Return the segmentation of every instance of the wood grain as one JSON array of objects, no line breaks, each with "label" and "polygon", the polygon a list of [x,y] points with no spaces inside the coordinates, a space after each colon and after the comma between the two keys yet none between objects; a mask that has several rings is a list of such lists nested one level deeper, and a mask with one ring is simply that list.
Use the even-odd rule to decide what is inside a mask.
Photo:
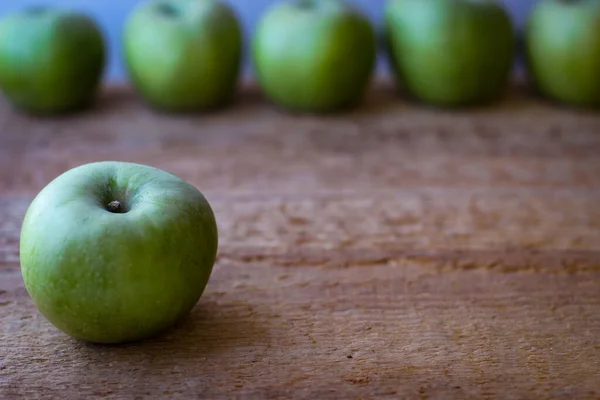
[{"label": "wood grain", "polygon": [[[266,103],[250,88],[232,108],[208,115],[164,115],[147,109],[125,88],[109,88],[92,112],[52,119],[26,117],[0,105],[0,398],[237,398],[526,399],[600,399],[600,130],[600,115],[556,107],[536,100],[515,89],[501,103],[486,109],[439,111],[401,101],[384,85],[376,86],[361,109],[349,114],[330,116],[291,115]],[[214,206],[220,229],[219,259],[205,293],[187,321],[159,338],[124,346],[97,346],[75,341],[52,327],[35,309],[21,281],[18,246],[20,222],[33,196],[59,173],[82,163],[106,159],[140,162],[164,168],[196,184]]]}]

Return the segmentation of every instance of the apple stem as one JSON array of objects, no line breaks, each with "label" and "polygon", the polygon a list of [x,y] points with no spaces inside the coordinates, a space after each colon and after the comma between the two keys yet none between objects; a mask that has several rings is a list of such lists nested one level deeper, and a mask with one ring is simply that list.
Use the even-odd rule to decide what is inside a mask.
[{"label": "apple stem", "polygon": [[122,207],[121,203],[117,200],[115,200],[108,203],[107,208],[107,210],[113,213],[122,213]]}]

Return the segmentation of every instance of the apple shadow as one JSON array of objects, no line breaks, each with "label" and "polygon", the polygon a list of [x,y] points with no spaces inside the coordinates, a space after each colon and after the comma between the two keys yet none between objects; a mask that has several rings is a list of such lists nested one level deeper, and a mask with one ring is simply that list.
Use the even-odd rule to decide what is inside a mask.
[{"label": "apple shadow", "polygon": [[551,108],[557,110],[562,110],[576,113],[596,115],[600,107],[597,105],[577,105],[564,101],[556,99],[544,94],[536,87],[531,83],[523,84],[520,89],[520,93],[523,97],[528,99],[530,102],[533,101],[544,107]]},{"label": "apple shadow", "polygon": [[288,109],[269,100],[256,82],[248,81],[241,82],[232,98],[224,104],[206,110],[183,112],[164,111],[149,105],[126,83],[108,85],[102,88],[92,103],[68,113],[46,116],[29,116],[34,119],[59,120],[84,118],[92,112],[95,117],[100,117],[130,112],[134,110],[141,110],[159,117],[193,119],[209,116],[213,117],[233,113],[237,116],[253,115],[259,112],[301,118],[336,119],[348,117],[366,117],[388,112],[392,110],[401,112],[415,110],[444,114],[483,114],[491,112],[518,110],[529,107],[533,104],[560,109],[586,110],[548,99],[541,95],[522,77],[515,76],[502,95],[487,102],[454,106],[437,106],[419,100],[402,88],[390,77],[374,80],[367,89],[361,100],[355,104],[341,109],[324,112],[306,112]]},{"label": "apple shadow", "polygon": [[193,119],[211,116],[211,117],[229,113],[232,111],[237,112],[244,110],[252,112],[264,105],[265,103],[259,90],[253,87],[241,86],[232,97],[219,104],[201,109],[197,110],[177,110],[163,109],[152,104],[142,96],[135,92],[134,88],[130,85],[125,83],[110,85],[104,88],[97,98],[92,108],[95,115],[111,115],[115,113],[125,112],[133,110],[140,111],[162,118],[185,119]]},{"label": "apple shadow", "polygon": [[56,111],[40,111],[24,109],[9,101],[6,97],[2,96],[0,99],[0,109],[5,110],[13,117],[26,121],[41,122],[66,121],[80,118],[94,111],[97,99],[92,99],[89,101],[64,110]]},{"label": "apple shadow", "polygon": [[376,80],[365,90],[364,96],[354,103],[345,105],[329,110],[306,110],[290,108],[269,99],[256,82],[249,81],[241,85],[230,108],[236,112],[236,114],[253,113],[257,111],[264,112],[267,110],[277,115],[295,118],[314,118],[323,120],[334,119],[364,115],[375,114],[386,111],[391,108],[397,108],[399,104],[401,105],[406,102],[389,83],[387,80],[382,81]]},{"label": "apple shadow", "polygon": [[439,114],[460,115],[460,114],[473,115],[497,111],[514,101],[514,86],[508,85],[505,91],[489,99],[480,99],[469,101],[447,104],[424,100],[418,97],[404,88],[396,88],[397,97],[403,98],[413,109],[420,109],[423,111]]},{"label": "apple shadow", "polygon": [[570,108],[562,104],[543,97],[534,89],[529,81],[519,73],[515,72],[503,92],[489,99],[456,104],[437,104],[421,100],[401,85],[396,82],[395,78],[389,77],[375,81],[366,93],[363,103],[353,111],[352,115],[366,116],[393,111],[401,112],[408,111],[416,111],[436,114],[459,115],[473,115],[512,111],[517,111],[537,106],[554,107],[561,109]]},{"label": "apple shadow", "polygon": [[241,348],[268,346],[268,328],[260,323],[268,318],[255,318],[254,308],[246,302],[237,301],[229,303],[206,300],[201,300],[187,317],[171,328],[155,337],[139,341],[120,344],[96,344],[85,342],[70,338],[78,348],[80,357],[84,357],[99,366],[122,362],[124,366],[129,364],[131,359],[135,359],[137,363],[150,363],[156,359],[160,359],[163,367],[185,361],[201,360],[209,356],[226,352],[231,353]]}]

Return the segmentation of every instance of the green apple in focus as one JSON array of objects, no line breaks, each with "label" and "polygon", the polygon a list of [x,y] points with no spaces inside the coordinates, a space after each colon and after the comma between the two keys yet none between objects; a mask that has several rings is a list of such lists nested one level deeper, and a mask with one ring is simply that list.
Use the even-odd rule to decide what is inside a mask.
[{"label": "green apple in focus", "polygon": [[596,108],[600,106],[600,0],[542,0],[534,6],[526,24],[525,33],[526,61],[530,80],[540,94],[548,98],[571,106]]},{"label": "green apple in focus", "polygon": [[218,243],[218,233],[214,214],[205,197],[191,184],[163,170],[139,164],[107,161],[87,164],[71,169],[50,182],[35,198],[26,212],[21,231],[20,254],[21,267],[26,289],[42,314],[56,327],[75,338],[96,343],[121,343],[149,338],[171,327],[190,312],[205,289],[215,261]]},{"label": "green apple in focus", "polygon": [[79,12],[47,7],[32,7],[7,15],[0,20],[0,89],[8,101],[17,109],[34,114],[61,114],[85,108],[91,104],[99,88],[105,66],[106,51],[104,37],[99,27],[93,19]]},{"label": "green apple in focus", "polygon": [[513,67],[515,48],[515,35],[510,17],[500,3],[494,0],[388,0],[384,12],[387,55],[398,83],[408,94],[426,104],[442,107],[470,106],[487,104],[499,98],[507,87]]},{"label": "green apple in focus", "polygon": [[147,103],[154,108],[172,112],[190,112],[216,108],[226,105],[233,99],[241,66],[243,41],[241,28],[237,17],[231,7],[219,0],[157,0],[143,3],[133,10],[125,26],[123,37],[123,55],[127,72],[135,89]]},{"label": "green apple in focus", "polygon": [[297,0],[289,2],[281,2],[269,8],[259,23],[252,42],[252,55],[255,73],[258,83],[269,99],[282,107],[303,112],[330,112],[354,107],[361,101],[372,75],[376,58],[376,39],[374,29],[366,17],[343,0]]}]

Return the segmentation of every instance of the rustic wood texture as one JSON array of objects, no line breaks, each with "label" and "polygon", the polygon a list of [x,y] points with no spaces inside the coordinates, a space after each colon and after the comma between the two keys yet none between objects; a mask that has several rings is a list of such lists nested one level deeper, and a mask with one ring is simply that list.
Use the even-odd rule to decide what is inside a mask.
[{"label": "rustic wood texture", "polygon": [[[70,117],[45,119],[21,116],[2,103],[0,117],[0,398],[238,398],[575,399],[600,399],[600,115],[546,105],[516,90],[494,107],[450,112],[429,109],[400,100],[384,85],[373,90],[363,108],[351,113],[333,116],[292,115],[272,107],[248,88],[233,108],[204,116],[165,115],[148,110],[125,88],[110,88],[92,111]],[[35,310],[20,277],[18,249],[20,222],[32,198],[48,182],[67,169],[88,162],[107,159],[134,161],[164,168],[196,184],[214,206],[220,229],[219,259],[204,295],[186,322],[158,338],[124,346],[100,346],[81,343],[56,330]]]}]

